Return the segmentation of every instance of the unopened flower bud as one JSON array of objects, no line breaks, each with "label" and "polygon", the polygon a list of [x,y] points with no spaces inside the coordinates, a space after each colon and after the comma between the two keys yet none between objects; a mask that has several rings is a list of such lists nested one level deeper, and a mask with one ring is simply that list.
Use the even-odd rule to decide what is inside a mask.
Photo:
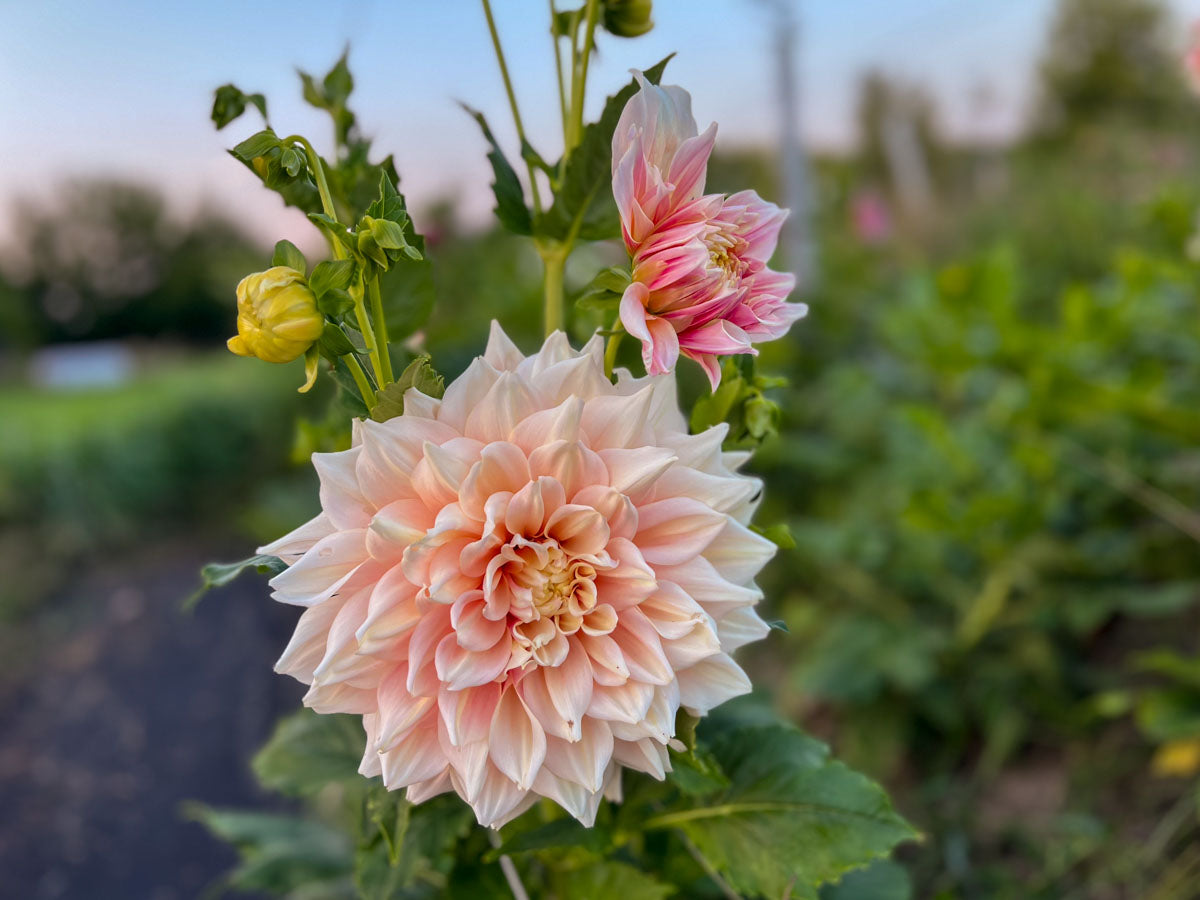
[{"label": "unopened flower bud", "polygon": [[263,272],[249,275],[240,282],[237,288],[237,321],[238,335],[229,339],[227,346],[234,354],[256,357],[267,362],[286,363],[299,357],[319,339],[324,328],[324,317],[317,307],[316,299],[303,274],[287,266],[276,266]]},{"label": "unopened flower bud", "polygon": [[604,0],[604,28],[616,36],[631,38],[640,36],[650,31],[653,26],[652,15],[652,0]]}]

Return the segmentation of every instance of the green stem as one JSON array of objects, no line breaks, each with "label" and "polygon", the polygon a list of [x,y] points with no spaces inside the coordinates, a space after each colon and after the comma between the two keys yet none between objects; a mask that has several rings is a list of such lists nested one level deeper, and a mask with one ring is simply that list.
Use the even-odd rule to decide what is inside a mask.
[{"label": "green stem", "polygon": [[[321,201],[324,214],[337,221],[338,219],[335,206],[328,185],[321,159],[307,139],[300,135],[292,135],[284,139],[284,143],[298,143],[303,146],[308,160],[309,167],[313,174]],[[338,258],[344,258],[344,249],[337,240],[331,242],[334,255]]]},{"label": "green stem", "polygon": [[622,338],[625,332],[619,316],[612,328],[612,333],[607,342],[604,360],[604,369],[606,377],[612,378],[618,352]]},{"label": "green stem", "polygon": [[599,12],[599,0],[588,0],[586,8],[586,23],[582,47],[577,49],[578,67],[574,73],[572,88],[571,114],[565,152],[569,153],[578,144],[582,137],[585,92],[590,54]]},{"label": "green stem", "polygon": [[[569,111],[567,104],[567,98],[562,66],[561,37],[553,31],[554,26],[552,25],[552,38],[554,47],[555,63],[559,100],[560,111],[564,133],[567,127]],[[558,18],[554,0],[549,0],[549,6],[552,20]]]},{"label": "green stem", "polygon": [[363,287],[361,281],[351,286],[350,293],[354,303],[356,319],[367,349],[376,382],[381,388],[388,382],[384,380],[384,373],[374,331],[367,313]]},{"label": "green stem", "polygon": [[371,318],[374,329],[374,340],[379,356],[384,380],[380,384],[381,388],[395,381],[389,350],[389,339],[378,274],[368,282],[368,290],[371,307]]},{"label": "green stem", "polygon": [[351,353],[340,357],[346,364],[352,375],[359,390],[368,412],[373,409],[376,403],[376,396],[370,385],[366,375],[355,355]]},{"label": "green stem", "polygon": [[[518,105],[503,51],[495,24],[489,0],[481,0],[495,53],[497,58],[518,136],[522,146],[522,157],[527,143]],[[529,177],[534,208],[539,215],[542,211],[540,195],[532,163],[526,158],[526,164]]]},{"label": "green stem", "polygon": [[570,249],[559,245],[553,249],[538,247],[544,264],[544,329],[546,337],[563,328],[564,310],[564,275],[566,259]]}]

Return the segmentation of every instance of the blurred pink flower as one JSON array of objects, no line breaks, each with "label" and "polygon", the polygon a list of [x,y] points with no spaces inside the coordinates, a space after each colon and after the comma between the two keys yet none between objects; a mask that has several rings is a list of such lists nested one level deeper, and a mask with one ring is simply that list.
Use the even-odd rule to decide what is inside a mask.
[{"label": "blurred pink flower", "polygon": [[367,740],[360,772],[406,792],[413,803],[453,789],[472,806],[481,824],[498,827],[546,796],[589,825],[603,796],[619,799],[621,766],[664,778],[678,708],[700,715],[751,686],[729,652],[768,633],[753,607],[760,595],[752,580],[773,553],[773,545],[746,528],[762,488],[759,480],[735,473],[747,454],[721,452],[725,425],[692,437],[677,406],[673,378],[619,376],[615,386],[604,375],[599,337],[577,354],[559,332],[526,359],[495,324],[487,349],[438,401],[410,389],[404,415],[385,422],[357,421],[353,446],[348,451],[314,455],[323,513],[260,552],[279,556],[291,566],[271,581],[276,600],[306,607],[276,669],[311,685],[304,702],[318,712],[362,714]]},{"label": "blurred pink flower", "polygon": [[632,281],[621,300],[620,317],[626,330],[642,342],[643,360],[650,375],[671,372],[680,353],[702,364],[714,389],[721,378],[717,356],[756,352],[751,344],[783,337],[793,322],[807,313],[807,306],[785,302],[795,283],[794,276],[767,269],[787,213],[748,190],[729,196],[702,193],[716,131],[715,124],[699,135],[688,93],[679,87],[651,85],[637,72],[641,88],[626,104],[613,137],[613,190],[621,218],[624,241],[633,258]]},{"label": "blurred pink flower", "polygon": [[1192,25],[1191,39],[1184,58],[1184,68],[1193,92],[1200,94],[1200,21]]}]

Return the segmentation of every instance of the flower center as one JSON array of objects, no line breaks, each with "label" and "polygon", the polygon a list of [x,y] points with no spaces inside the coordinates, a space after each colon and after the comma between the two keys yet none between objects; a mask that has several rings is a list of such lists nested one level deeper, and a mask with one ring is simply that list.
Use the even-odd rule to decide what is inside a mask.
[{"label": "flower center", "polygon": [[719,226],[705,237],[705,244],[709,252],[709,267],[721,271],[726,282],[734,282],[743,275],[747,267],[742,255],[746,247],[746,241],[736,234],[730,226]]}]

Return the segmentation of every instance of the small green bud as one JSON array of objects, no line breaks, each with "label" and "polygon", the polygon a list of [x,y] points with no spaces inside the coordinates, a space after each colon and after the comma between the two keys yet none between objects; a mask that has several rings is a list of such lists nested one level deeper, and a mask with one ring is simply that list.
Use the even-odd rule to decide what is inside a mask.
[{"label": "small green bud", "polygon": [[653,27],[652,14],[652,0],[603,0],[604,8],[603,19],[605,29],[615,36],[630,38],[638,37],[650,31]]}]

